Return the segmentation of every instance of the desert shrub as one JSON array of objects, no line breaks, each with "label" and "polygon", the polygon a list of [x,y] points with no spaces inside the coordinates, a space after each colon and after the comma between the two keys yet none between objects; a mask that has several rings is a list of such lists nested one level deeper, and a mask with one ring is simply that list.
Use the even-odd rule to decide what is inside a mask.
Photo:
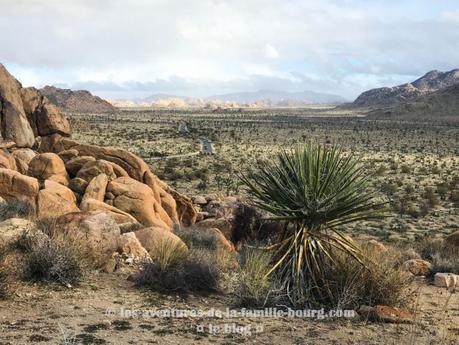
[{"label": "desert shrub", "polygon": [[327,273],[329,280],[328,287],[333,291],[333,295],[336,296],[335,305],[336,308],[358,308],[361,304],[370,305],[386,305],[402,307],[407,305],[411,300],[409,290],[410,280],[399,270],[399,264],[396,259],[398,255],[380,253],[363,248],[364,260],[364,265],[356,265],[354,260],[347,256],[337,253],[332,257],[337,261],[337,265],[330,265],[331,270]]},{"label": "desert shrub", "polygon": [[141,286],[164,292],[180,292],[185,293],[193,291],[213,291],[219,288],[220,281],[222,272],[222,268],[215,251],[211,251],[199,249],[192,250],[184,257],[180,254],[174,262],[164,267],[156,256],[151,262],[144,262],[141,267],[138,273],[134,276],[134,280],[138,286]]},{"label": "desert shrub", "polygon": [[268,301],[270,296],[269,292],[272,287],[272,280],[269,274],[272,266],[271,263],[272,257],[271,253],[265,250],[248,248],[240,254],[240,269],[237,278],[237,283],[235,287],[235,293],[238,305],[246,307],[264,307]]},{"label": "desert shrub", "polygon": [[257,211],[255,207],[242,203],[237,206],[234,212],[232,223],[233,231],[232,230],[231,240],[236,246],[240,243],[252,240],[256,238],[259,229],[261,225],[261,215]]},{"label": "desert shrub", "polygon": [[9,288],[9,277],[8,273],[3,265],[3,261],[5,255],[6,257],[7,249],[5,248],[0,243],[0,300],[5,299],[9,296],[10,289]]},{"label": "desert shrub", "polygon": [[447,245],[443,239],[433,238],[425,238],[417,243],[416,248],[422,258],[432,263],[432,268],[429,273],[428,278],[432,278],[437,273],[450,273],[459,274],[459,251],[453,246]]},{"label": "desert shrub", "polygon": [[431,207],[434,207],[438,205],[439,203],[439,199],[437,195],[432,187],[426,187],[422,195],[423,198],[428,202]]},{"label": "desert shrub", "polygon": [[13,199],[0,204],[0,221],[3,221],[7,219],[14,218],[28,218],[32,217],[35,213],[34,207],[28,202],[20,200]]},{"label": "desert shrub", "polygon": [[188,248],[193,249],[201,249],[216,250],[218,245],[217,240],[215,233],[209,231],[205,231],[191,227],[189,228],[178,228],[174,229],[174,233],[186,244]]},{"label": "desert shrub", "polygon": [[27,240],[23,240],[23,248],[25,249],[23,267],[23,276],[24,280],[54,282],[68,286],[71,285],[77,285],[81,280],[83,272],[81,253],[76,246],[62,238],[54,237],[49,237],[45,235],[39,236],[30,236]]},{"label": "desert shrub", "polygon": [[400,168],[402,173],[407,174],[409,174],[411,171],[411,167],[408,165],[407,164],[403,164]]},{"label": "desert shrub", "polygon": [[341,234],[336,228],[352,222],[379,218],[382,214],[381,204],[374,201],[375,194],[369,190],[369,176],[358,159],[351,154],[345,155],[340,148],[309,144],[298,148],[292,152],[283,152],[277,155],[276,160],[259,162],[254,169],[242,178],[255,205],[269,214],[273,219],[286,221],[283,233],[272,247],[275,251],[273,265],[269,273],[278,276],[284,290],[288,292],[292,303],[327,304],[334,303],[335,297],[332,290],[321,288],[327,285],[327,278],[325,272],[327,265],[334,265],[334,261],[330,259],[332,249],[340,251],[354,260],[354,265],[362,265],[361,253],[351,240]]}]

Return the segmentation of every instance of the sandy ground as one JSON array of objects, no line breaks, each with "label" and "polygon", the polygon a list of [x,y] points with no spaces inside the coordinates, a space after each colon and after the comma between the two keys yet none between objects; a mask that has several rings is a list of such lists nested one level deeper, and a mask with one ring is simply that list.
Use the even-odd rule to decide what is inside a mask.
[{"label": "sandy ground", "polygon": [[[237,317],[221,316],[211,310],[226,311],[231,305],[231,297],[221,295],[180,297],[139,290],[121,274],[91,274],[79,288],[71,289],[31,285],[21,286],[10,300],[0,302],[0,344],[181,344],[384,344],[459,344],[459,294],[428,285],[423,282],[413,283],[413,291],[417,291],[416,305],[418,321],[414,324],[377,324],[355,319],[320,320],[283,317]],[[165,318],[143,316],[132,318],[128,313],[133,311],[156,312],[170,309],[200,310],[210,314],[205,317]]]}]

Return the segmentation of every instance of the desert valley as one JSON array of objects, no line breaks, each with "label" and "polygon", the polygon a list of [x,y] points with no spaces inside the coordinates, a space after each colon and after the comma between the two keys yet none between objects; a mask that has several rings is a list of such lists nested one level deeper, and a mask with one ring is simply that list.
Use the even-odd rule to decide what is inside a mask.
[{"label": "desert valley", "polygon": [[[408,73],[394,72],[376,82],[362,73],[351,82],[340,74],[345,67],[354,72],[363,68],[357,54],[335,70],[336,84],[325,77],[320,82],[295,72],[291,82],[262,71],[239,80],[201,81],[159,74],[155,81],[116,83],[85,67],[79,70],[85,77],[66,85],[74,73],[55,62],[57,72],[9,58],[0,64],[0,345],[33,344],[312,344],[457,345],[459,336],[459,68],[426,69],[412,79],[401,78],[424,65],[421,58]],[[267,43],[262,52],[272,65],[281,64],[282,51]],[[197,28],[185,19],[177,24],[191,41]],[[292,87],[296,83],[315,83],[314,91]],[[99,45],[93,58],[110,53],[108,46]],[[219,59],[209,55],[209,71],[218,75],[213,63]],[[116,20],[89,24],[102,30]],[[319,65],[333,66],[334,60],[322,58]],[[216,31],[228,43],[236,37]],[[134,52],[149,51],[147,42]],[[12,4],[9,14],[19,20]],[[97,6],[84,7],[84,16]],[[363,85],[386,85],[364,90]],[[452,66],[437,58],[438,66]],[[287,30],[268,20],[278,31]],[[288,68],[297,68],[293,60],[287,63]],[[33,7],[31,17],[42,11]],[[294,11],[305,9],[296,3]],[[212,49],[197,45],[207,53]],[[131,71],[138,74],[141,64]],[[354,32],[357,41],[365,39]],[[173,62],[174,69],[183,65]]]}]

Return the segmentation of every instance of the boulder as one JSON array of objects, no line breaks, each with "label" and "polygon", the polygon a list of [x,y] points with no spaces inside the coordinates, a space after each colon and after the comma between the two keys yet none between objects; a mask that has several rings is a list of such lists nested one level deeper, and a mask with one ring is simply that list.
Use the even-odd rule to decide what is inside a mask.
[{"label": "boulder", "polygon": [[147,251],[141,244],[136,236],[134,232],[129,232],[121,235],[119,240],[118,251],[119,254],[138,258],[149,258],[149,255]]},{"label": "boulder", "polygon": [[105,194],[109,179],[107,175],[103,173],[101,173],[90,181],[85,191],[82,201],[83,202],[88,199],[95,199],[95,200],[103,202],[104,200]]},{"label": "boulder", "polygon": [[68,121],[54,105],[36,89],[32,87],[21,89],[21,96],[26,114],[29,122],[36,136],[46,136],[56,134],[67,136],[70,136],[71,132],[70,125]]},{"label": "boulder", "polygon": [[5,149],[0,149],[0,168],[3,168],[13,170],[17,170],[17,167],[15,158]]},{"label": "boulder", "polygon": [[40,180],[45,180],[49,179],[62,184],[68,187],[69,181],[69,177],[66,170],[64,163],[60,157],[56,154],[52,153],[43,153],[36,156],[31,160],[29,164],[28,175],[36,178]]},{"label": "boulder", "polygon": [[68,150],[62,151],[58,153],[59,156],[64,162],[65,163],[69,161],[74,158],[78,157],[79,153],[78,151],[74,149],[72,149]]},{"label": "boulder", "polygon": [[231,240],[233,231],[232,219],[230,218],[221,218],[217,219],[213,218],[209,218],[195,224],[195,227],[199,229],[210,229],[215,228],[219,229],[226,239]]},{"label": "boulder", "polygon": [[451,273],[436,273],[434,277],[434,285],[438,287],[451,288],[459,287],[459,275],[458,275]]},{"label": "boulder", "polygon": [[[141,159],[135,155],[125,150],[111,147],[102,147],[94,145],[82,144],[70,139],[57,135],[52,135],[44,138],[40,147],[40,151],[46,151],[58,153],[65,150],[74,149],[78,151],[80,156],[90,156],[95,159],[104,160],[117,164],[120,167],[132,178],[140,182],[147,184],[151,189],[157,202],[161,203],[161,190],[171,195],[176,202],[176,209],[174,210],[173,205],[169,202],[170,198],[163,198],[165,205],[162,209],[169,208],[168,217],[175,222],[176,218],[182,225],[189,226],[193,224],[196,220],[196,212],[190,199],[172,189],[163,182],[158,179],[150,170],[148,165]],[[65,164],[68,172],[73,176],[77,173],[81,166],[75,167],[73,159]],[[114,172],[118,176],[124,172],[114,167]]]},{"label": "boulder", "polygon": [[176,203],[176,210],[177,216],[179,223],[185,226],[189,226],[193,225],[196,221],[197,217],[197,212],[192,203],[191,199],[184,195],[172,189],[166,185],[166,188],[163,189],[172,196]]},{"label": "boulder", "polygon": [[80,245],[88,260],[94,267],[99,268],[105,267],[112,257],[113,253],[117,252],[118,246],[118,242],[120,235],[120,229],[110,214],[103,212],[95,211],[97,212],[85,212],[69,213],[58,218],[56,222],[56,230],[66,237],[70,240]]},{"label": "boulder", "polygon": [[21,97],[21,90],[22,86],[6,69],[1,63],[0,66],[0,112],[1,134],[4,140],[15,142],[18,147],[32,147],[35,142],[35,136],[26,115]]},{"label": "boulder", "polygon": [[30,161],[37,155],[36,152],[31,149],[27,148],[23,148],[21,149],[13,150],[12,155],[15,159],[17,168],[18,171],[23,174],[27,174],[27,173],[29,166]]},{"label": "boulder", "polygon": [[76,178],[78,177],[71,179],[69,183],[69,188],[74,192],[78,194],[83,195],[85,192],[88,185],[88,182],[80,178]]},{"label": "boulder", "polygon": [[180,238],[171,232],[159,227],[150,227],[135,231],[135,235],[141,244],[148,252],[152,256],[154,256],[154,251],[158,249],[159,246],[166,244],[170,244],[177,247],[178,250],[187,250],[187,247]]},{"label": "boulder", "polygon": [[20,174],[19,172],[8,169],[0,169],[0,196],[7,200],[16,199],[26,201],[35,207],[36,200],[39,190],[39,183],[37,179],[27,176]]},{"label": "boulder", "polygon": [[58,217],[65,214],[80,211],[76,204],[76,198],[72,191],[68,188],[52,180],[45,180],[45,188],[39,191],[37,202],[37,215],[41,218],[51,218]]},{"label": "boulder", "polygon": [[135,155],[123,149],[108,147],[102,147],[94,145],[82,144],[66,138],[62,138],[61,141],[62,147],[67,150],[70,149],[76,149],[79,153],[80,156],[91,156],[99,160],[106,160],[116,164],[122,168],[128,173],[130,177],[135,179],[138,181],[142,181],[145,174],[149,169],[148,165],[141,159]]},{"label": "boulder", "polygon": [[135,223],[139,224],[137,220],[129,214],[120,210],[113,206],[107,204],[101,201],[89,198],[85,198],[81,203],[79,208],[83,211],[103,211],[109,213],[113,218],[117,224]]},{"label": "boulder", "polygon": [[79,171],[77,172],[76,176],[85,180],[89,183],[91,180],[101,174],[105,174],[110,181],[116,178],[116,174],[114,173],[113,166],[108,161],[102,160],[96,160],[94,161],[90,161],[83,165]]},{"label": "boulder", "polygon": [[448,246],[459,247],[459,230],[450,234],[446,239],[446,243]]},{"label": "boulder", "polygon": [[236,250],[234,246],[223,234],[219,229],[215,228],[210,228],[208,229],[202,229],[203,232],[214,235],[217,243],[217,246],[222,249],[232,252]]},{"label": "boulder", "polygon": [[394,307],[379,305],[372,307],[363,305],[358,309],[358,314],[365,320],[380,322],[395,323],[413,323],[415,320],[415,315],[409,311]]},{"label": "boulder", "polygon": [[80,171],[83,166],[89,162],[94,161],[95,161],[95,158],[90,156],[81,156],[73,158],[65,163],[65,167],[69,174],[73,176],[74,176]]},{"label": "boulder", "polygon": [[404,262],[402,265],[403,270],[411,273],[416,276],[424,276],[428,274],[432,267],[432,265],[430,262],[420,259],[412,259]]},{"label": "boulder", "polygon": [[207,201],[205,197],[201,196],[194,196],[192,199],[193,203],[196,205],[202,206],[207,204]]},{"label": "boulder", "polygon": [[148,186],[131,178],[125,177],[120,177],[110,182],[107,188],[108,192],[112,193],[115,197],[112,205],[121,210],[130,214],[145,226],[156,226],[171,229],[172,221],[166,212],[156,200],[152,191]]}]

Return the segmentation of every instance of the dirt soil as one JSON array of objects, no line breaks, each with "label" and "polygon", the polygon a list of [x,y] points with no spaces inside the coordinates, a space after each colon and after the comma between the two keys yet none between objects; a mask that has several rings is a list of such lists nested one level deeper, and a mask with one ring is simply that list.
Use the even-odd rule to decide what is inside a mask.
[{"label": "dirt soil", "polygon": [[[48,287],[37,285],[20,286],[10,300],[0,302],[0,344],[174,344],[378,344],[459,344],[459,294],[429,285],[421,281],[413,283],[413,292],[417,297],[413,306],[416,311],[418,321],[414,324],[393,324],[371,323],[357,318],[320,320],[288,317],[221,317],[211,310],[225,311],[231,307],[231,296],[215,294],[208,296],[189,296],[163,295],[155,292],[140,290],[127,280],[127,274],[112,274],[92,273],[79,288]],[[164,318],[143,316],[130,318],[129,311],[154,312],[170,309],[183,310],[200,310],[211,314],[205,317]]]}]

